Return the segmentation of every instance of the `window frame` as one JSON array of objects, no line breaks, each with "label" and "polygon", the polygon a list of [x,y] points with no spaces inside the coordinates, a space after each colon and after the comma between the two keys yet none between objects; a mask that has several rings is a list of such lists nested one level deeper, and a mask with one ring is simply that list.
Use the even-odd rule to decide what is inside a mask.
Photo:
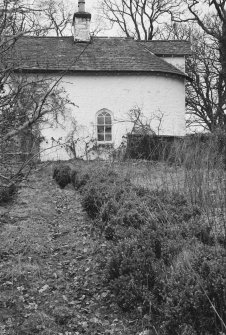
[{"label": "window frame", "polygon": [[[100,110],[96,113],[96,124],[95,122],[96,133],[97,143],[100,144],[109,144],[113,143],[113,116],[112,112],[108,109],[106,108],[104,108]],[[111,132],[108,134],[111,134],[111,140],[106,140],[106,129],[104,129],[104,132],[102,133],[98,133],[98,127],[100,127],[102,126],[105,128],[105,127],[110,126],[111,128]],[[111,118],[111,123],[109,124],[105,122],[106,121],[105,118],[107,116],[103,115],[104,118],[104,123],[102,124],[98,123],[98,117],[102,116],[101,113],[108,113]],[[104,136],[104,140],[98,140],[98,136],[99,134],[103,134]]]}]

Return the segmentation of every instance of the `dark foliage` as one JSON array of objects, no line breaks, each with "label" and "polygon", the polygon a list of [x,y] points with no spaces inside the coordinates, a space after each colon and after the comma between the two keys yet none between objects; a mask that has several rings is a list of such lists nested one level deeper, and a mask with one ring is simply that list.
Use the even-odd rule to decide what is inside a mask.
[{"label": "dark foliage", "polygon": [[145,135],[132,134],[128,134],[128,141],[127,145],[126,156],[131,159],[145,159],[155,161],[169,160],[172,155],[172,150],[176,144],[182,142],[182,138],[173,136],[161,136],[151,135],[143,134]]},{"label": "dark foliage", "polygon": [[[118,305],[127,312],[141,308],[142,313],[150,315],[157,328],[161,327],[165,334],[186,334],[201,335],[205,333],[205,323],[207,323],[207,331],[212,334],[214,329],[220,329],[222,325],[221,321],[216,319],[216,314],[207,297],[218,307],[222,318],[225,323],[225,305],[226,301],[225,288],[225,275],[223,269],[226,263],[225,250],[221,247],[215,260],[214,255],[215,242],[210,227],[202,221],[200,208],[190,205],[182,194],[166,191],[151,191],[141,187],[134,187],[129,181],[125,180],[108,169],[98,170],[90,173],[85,186],[82,188],[83,206],[95,224],[103,234],[108,242],[108,251],[101,266],[104,270],[104,281],[113,294]],[[184,260],[183,256],[187,249],[190,253],[189,264]]]},{"label": "dark foliage", "polygon": [[128,140],[126,152],[127,158],[134,159],[143,159],[155,161],[166,161],[169,163],[183,164],[188,168],[194,165],[194,158],[201,156],[205,156],[208,151],[212,158],[211,165],[214,166],[222,165],[226,170],[226,136],[224,132],[215,132],[217,133],[195,134],[189,135],[185,137],[164,136],[132,134],[128,134]]},{"label": "dark foliage", "polygon": [[[126,181],[123,182],[123,179],[118,176],[115,172],[109,169],[101,170],[95,173],[95,171],[92,171],[87,179],[89,182],[85,184],[82,190],[83,197],[82,202],[84,208],[92,219],[96,218],[102,211],[103,221],[107,221],[110,214],[109,210],[111,211],[110,206],[114,203],[116,207],[125,194],[127,194],[130,187]],[[107,204],[109,201],[111,204],[109,202],[109,208]],[[113,207],[112,209],[113,213],[114,211]]]},{"label": "dark foliage", "polygon": [[82,172],[78,173],[78,172],[74,170],[72,173],[71,182],[72,180],[72,185],[73,185],[75,189],[79,190],[81,188],[86,185],[90,178],[90,175],[86,172]]},{"label": "dark foliage", "polygon": [[61,164],[63,165],[56,166],[53,171],[53,179],[55,179],[55,180],[60,187],[62,189],[66,187],[67,185],[71,183],[71,170],[70,166]]},{"label": "dark foliage", "polygon": [[17,186],[14,184],[12,184],[8,186],[1,186],[0,184],[0,205],[8,202],[12,199],[17,190]]},{"label": "dark foliage", "polygon": [[[226,273],[225,269],[226,259],[226,254],[224,249],[220,248],[205,246],[202,244],[193,244],[191,248],[179,254],[170,270],[165,274],[161,288],[161,294],[163,298],[162,310],[164,317],[164,324],[167,334],[180,333],[181,326],[186,324],[188,328],[193,327],[198,334],[218,334],[224,329],[222,321],[226,323]],[[219,318],[214,309],[214,308],[219,312]]]},{"label": "dark foliage", "polygon": [[150,292],[154,287],[157,276],[157,271],[155,261],[155,255],[151,246],[148,242],[148,246],[139,240],[131,238],[120,243],[112,249],[106,269],[106,276],[110,286],[114,293],[118,304],[122,309],[128,311],[140,306],[146,309],[149,304],[149,298]]}]

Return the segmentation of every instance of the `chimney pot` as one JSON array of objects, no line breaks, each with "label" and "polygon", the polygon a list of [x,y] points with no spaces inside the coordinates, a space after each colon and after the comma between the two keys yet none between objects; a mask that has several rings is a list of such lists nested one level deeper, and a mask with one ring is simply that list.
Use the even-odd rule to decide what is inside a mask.
[{"label": "chimney pot", "polygon": [[78,3],[78,11],[81,12],[85,12],[85,0],[79,0]]}]

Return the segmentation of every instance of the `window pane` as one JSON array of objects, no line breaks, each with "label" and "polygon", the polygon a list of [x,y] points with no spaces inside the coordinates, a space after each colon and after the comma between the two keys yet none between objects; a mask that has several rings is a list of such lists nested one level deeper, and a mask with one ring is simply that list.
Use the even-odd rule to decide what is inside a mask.
[{"label": "window pane", "polygon": [[98,141],[104,141],[104,134],[98,134]]},{"label": "window pane", "polygon": [[105,126],[105,132],[107,133],[111,133],[111,126]]},{"label": "window pane", "polygon": [[100,116],[97,118],[97,123],[100,124],[104,124],[104,117]]},{"label": "window pane", "polygon": [[112,139],[112,135],[110,134],[106,134],[105,137],[105,141],[111,141]]},{"label": "window pane", "polygon": [[97,127],[98,135],[100,133],[104,133],[105,129],[105,127],[103,126],[99,126]]},{"label": "window pane", "polygon": [[105,117],[105,124],[111,124],[111,118],[112,117],[109,116]]},{"label": "window pane", "polygon": [[110,113],[106,109],[102,109],[97,115],[97,140],[101,142],[113,141],[112,140],[112,117]]}]

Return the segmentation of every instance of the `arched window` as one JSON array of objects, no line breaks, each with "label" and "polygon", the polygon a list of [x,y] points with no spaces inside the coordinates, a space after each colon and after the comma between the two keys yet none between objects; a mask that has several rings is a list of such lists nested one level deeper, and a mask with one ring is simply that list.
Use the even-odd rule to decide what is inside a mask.
[{"label": "arched window", "polygon": [[112,117],[108,110],[104,109],[103,109],[97,113],[97,140],[101,142],[107,142],[112,141]]}]

